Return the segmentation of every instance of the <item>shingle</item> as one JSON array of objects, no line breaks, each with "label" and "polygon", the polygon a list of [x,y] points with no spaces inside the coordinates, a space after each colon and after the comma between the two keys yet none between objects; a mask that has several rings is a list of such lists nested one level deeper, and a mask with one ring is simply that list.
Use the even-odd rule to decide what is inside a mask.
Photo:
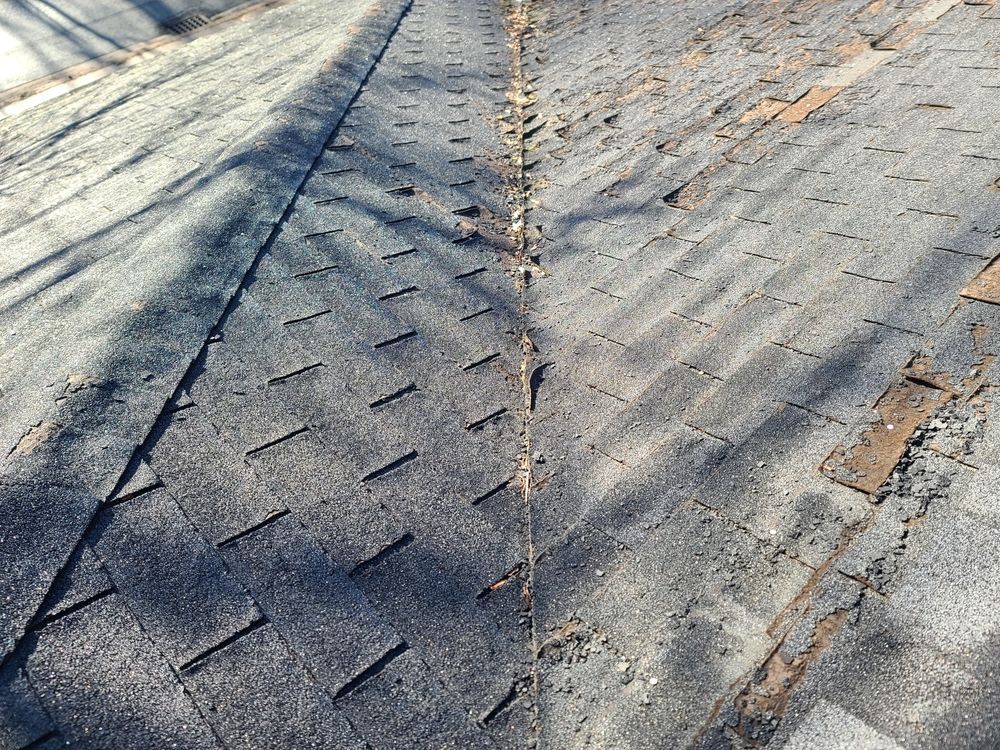
[{"label": "shingle", "polygon": [[171,496],[161,488],[106,510],[100,520],[94,549],[107,568],[117,590],[146,631],[175,668],[179,668],[256,620],[260,615],[254,603],[238,583],[226,570],[217,552],[195,529]]},{"label": "shingle", "polygon": [[57,616],[66,611],[112,590],[113,586],[101,561],[97,558],[88,542],[84,541],[79,545],[55,580],[35,618],[36,622]]},{"label": "shingle", "polygon": [[240,748],[281,747],[360,748],[365,746],[330,697],[298,663],[273,628],[266,625],[246,635],[195,665],[184,674],[184,682],[207,719],[227,747]]},{"label": "shingle", "polygon": [[111,595],[49,625],[39,632],[37,645],[28,660],[28,674],[43,705],[65,737],[73,746],[84,748],[133,748],[137,750],[175,745],[190,748],[218,748],[218,743],[165,660],[129,613],[121,598]]},{"label": "shingle", "polygon": [[372,556],[403,533],[400,519],[388,508],[381,505],[362,487],[359,476],[351,472],[335,457],[335,453],[310,431],[255,454],[250,459],[250,463],[265,478],[275,497],[283,499],[342,569],[347,569]]},{"label": "shingle", "polygon": [[486,748],[497,747],[486,731],[477,726],[458,700],[444,688],[436,676],[411,650],[392,661],[382,672],[363,683],[339,701],[338,705],[352,720],[360,733],[371,743],[387,749],[402,749],[416,746]]},{"label": "shingle", "polygon": [[[512,684],[525,669],[528,650],[510,642],[486,613],[477,606],[475,597],[478,592],[465,590],[451,569],[458,561],[447,559],[447,549],[433,544],[423,544],[419,539],[352,576],[358,586],[381,610],[404,639],[423,659],[461,704],[476,715],[488,711],[508,693]],[[490,670],[470,670],[467,665],[475,661],[490,664]],[[471,565],[475,564],[475,550],[463,550]]]},{"label": "shingle", "polygon": [[201,411],[196,407],[182,410],[171,416],[148,458],[149,464],[198,530],[210,541],[218,543],[255,525],[272,513],[285,509],[280,497],[275,497],[248,463],[244,455],[225,442]]},{"label": "shingle", "polygon": [[335,693],[402,642],[342,569],[337,568],[326,553],[297,522],[286,516],[223,547],[222,554],[235,573],[250,590],[273,626],[327,689]]},{"label": "shingle", "polygon": [[26,677],[23,664],[10,659],[0,671],[0,704],[5,708],[0,714],[0,747],[12,750],[32,745],[53,732],[53,725],[36,698]]},{"label": "shingle", "polygon": [[[330,41],[325,9],[305,0],[269,11],[241,32],[179,48],[171,81],[144,65],[105,80],[115,108],[78,96],[48,111],[71,130],[17,165],[13,208],[39,214],[8,240],[61,255],[11,288],[15,307],[30,298],[38,321],[9,348],[24,365],[24,413],[71,414],[73,422],[20,466],[62,479],[86,463],[96,504],[124,461],[147,457],[159,476],[128,479],[93,536],[120,594],[80,554],[53,591],[39,635],[51,653],[57,628],[123,599],[180,675],[223,741],[232,745],[458,744],[646,747],[762,741],[791,734],[819,699],[840,700],[843,719],[904,744],[914,739],[912,716],[938,736],[987,747],[996,736],[986,711],[953,708],[995,704],[987,572],[967,564],[992,543],[975,522],[988,517],[993,432],[983,412],[995,347],[983,303],[959,303],[958,290],[993,256],[990,30],[978,6],[957,4],[935,22],[920,8],[848,0],[819,7],[538,1],[521,44],[521,77],[511,75],[505,16],[493,2],[386,4],[312,85],[289,93],[288,79],[307,80]],[[948,379],[909,363],[924,354],[959,378],[982,363],[974,381],[951,383],[971,400],[936,417],[972,427],[915,462],[908,448],[889,480],[952,479],[951,496],[922,504],[893,485],[870,499],[821,475],[818,464],[835,445],[865,432],[876,399],[899,378]],[[33,356],[39,342],[64,341],[66,325],[89,332],[64,367],[116,380],[116,389],[63,400],[51,358]],[[519,237],[506,237],[515,216],[526,224],[523,252],[540,265],[521,285]],[[204,185],[189,165],[218,151],[225,174]],[[129,227],[82,245],[73,239],[127,216]],[[136,311],[106,336],[102,304]],[[165,401],[178,410],[132,455]],[[122,350],[110,367],[90,368],[105,341]],[[365,83],[319,157],[316,153],[363,76]],[[2,439],[13,446],[25,429],[5,415]],[[55,721],[73,741],[81,712]],[[50,191],[29,167],[49,160]],[[189,232],[190,205],[210,217]],[[127,99],[128,87],[147,86],[156,96]],[[49,126],[34,114],[17,129]],[[956,701],[937,713],[935,693]],[[798,116],[773,117],[790,101]],[[144,660],[120,658],[123,673]]]},{"label": "shingle", "polygon": [[73,551],[73,544],[67,540],[80,538],[100,500],[89,493],[63,487],[23,485],[1,485],[0,500],[3,506],[4,529],[0,536],[0,555],[4,561],[0,568],[0,598],[3,602],[0,641],[3,651],[9,653],[47,594],[50,581],[54,580]]},{"label": "shingle", "polygon": [[[374,62],[367,48],[381,48],[403,9],[395,2],[366,17],[367,4],[359,2],[334,14],[332,27],[315,23],[323,8],[282,9],[257,17],[262,29],[281,30],[272,43],[274,72],[243,64],[251,40],[267,39],[254,22],[230,25],[226,30],[102,79],[101,83],[4,122],[2,126],[10,157],[4,170],[17,173],[18,204],[46,208],[42,199],[60,179],[73,181],[65,201],[80,218],[32,213],[38,221],[9,247],[3,273],[31,275],[5,303],[4,327],[12,336],[4,382],[4,439],[9,449],[32,426],[46,420],[65,425],[64,437],[42,447],[30,460],[6,462],[7,479],[35,477],[58,486],[79,486],[104,499],[225,307],[255,255],[267,239],[340,114]],[[80,513],[76,501],[48,497],[62,522],[42,524],[22,508],[16,513],[52,565],[39,565],[31,576],[44,589],[78,542],[95,505]],[[186,127],[204,110],[217,114],[223,101],[229,124],[225,140],[198,142],[206,163],[196,175],[187,170],[184,149],[170,149],[190,136]],[[92,374],[116,382],[113,398],[94,392],[53,407],[52,385],[71,373]],[[293,133],[298,149],[294,162],[254,148],[256,138],[277,138],[281,130]],[[290,100],[309,97],[326,115],[278,125]],[[139,162],[149,150],[180,159],[180,183],[168,169],[145,172]],[[340,52],[349,62],[329,65],[322,80],[315,77],[329,55],[331,32],[348,43]],[[27,618],[14,610],[2,644],[6,654]],[[30,585],[18,583],[19,597],[30,611],[41,597],[29,593]],[[79,157],[68,173],[66,166],[49,168],[55,153]],[[61,544],[43,542],[47,529],[58,535]],[[37,242],[40,235],[58,238],[56,244]],[[144,184],[131,179],[142,171],[150,180]],[[82,522],[73,530],[65,526],[72,517]],[[31,296],[30,315],[22,303]],[[154,120],[156,128],[136,127]]]}]

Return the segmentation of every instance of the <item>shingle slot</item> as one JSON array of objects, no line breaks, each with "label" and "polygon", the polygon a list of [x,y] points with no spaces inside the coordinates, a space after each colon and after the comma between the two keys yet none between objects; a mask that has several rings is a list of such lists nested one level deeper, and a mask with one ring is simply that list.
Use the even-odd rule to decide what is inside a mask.
[{"label": "shingle slot", "polygon": [[417,248],[410,248],[408,249],[391,253],[381,256],[381,260],[388,260],[412,254],[417,252]]},{"label": "shingle slot", "polygon": [[506,408],[502,408],[480,419],[466,425],[466,429],[469,431],[473,431],[481,428],[491,421],[496,419],[506,414],[508,410]]},{"label": "shingle slot", "polygon": [[369,404],[369,408],[374,409],[389,404],[411,393],[416,393],[419,389],[414,383],[411,383],[400,390],[378,399]]},{"label": "shingle slot", "polygon": [[349,694],[366,682],[374,678],[388,667],[391,662],[406,652],[409,648],[408,644],[404,641],[391,649],[377,661],[343,686],[334,696],[335,701]]},{"label": "shingle slot", "polygon": [[327,309],[304,316],[298,318],[294,318],[283,322],[283,325],[288,326],[303,322],[319,317],[323,316],[332,312],[331,310]]},{"label": "shingle slot", "polygon": [[282,510],[271,513],[265,519],[254,525],[225,539],[217,544],[217,547],[225,547],[270,525],[290,514],[290,510],[286,508]]},{"label": "shingle slot", "polygon": [[400,218],[384,222],[386,226],[392,226],[406,222],[416,218],[416,216],[411,215]]},{"label": "shingle slot", "polygon": [[501,352],[496,352],[462,367],[463,371],[468,371],[485,364],[501,356]]},{"label": "shingle slot", "polygon": [[288,434],[264,443],[264,444],[246,451],[245,455],[249,456],[274,446],[291,439],[296,436],[309,430],[309,428],[305,426],[297,429]]},{"label": "shingle slot", "polygon": [[508,487],[509,487],[514,478],[512,478],[505,481],[497,486],[471,501],[471,505],[478,505],[495,496]]},{"label": "shingle slot", "polygon": [[409,184],[389,189],[386,192],[387,194],[399,197],[413,197],[416,193],[415,185]]},{"label": "shingle slot", "polygon": [[303,374],[319,367],[325,367],[324,363],[320,362],[317,362],[282,375],[267,380],[269,385],[273,385],[285,381],[298,375]]},{"label": "shingle slot", "polygon": [[413,330],[410,331],[385,341],[374,344],[374,348],[378,349],[391,346],[417,336],[417,332]]},{"label": "shingle slot", "polygon": [[486,267],[480,267],[470,271],[459,274],[454,277],[457,281],[463,279],[488,271]]},{"label": "shingle slot", "polygon": [[472,313],[459,319],[461,321],[468,321],[480,316],[488,313],[493,311],[493,308],[490,307],[485,309]]},{"label": "shingle slot", "polygon": [[420,291],[419,287],[411,286],[388,293],[378,297],[378,301],[385,301],[400,297],[409,294]]},{"label": "shingle slot", "polygon": [[337,269],[339,267],[336,265],[329,265],[323,267],[311,270],[298,273],[293,275],[293,278],[302,278],[321,273],[328,271]]},{"label": "shingle slot", "polygon": [[267,618],[261,617],[228,637],[219,643],[193,658],[179,667],[179,671],[186,671],[196,666],[201,662],[240,639],[254,632],[268,623]]},{"label": "shingle slot", "polygon": [[373,480],[384,476],[400,467],[417,459],[419,454],[414,450],[396,459],[383,467],[373,471],[361,479],[362,484]]},{"label": "shingle slot", "polygon": [[76,612],[115,593],[116,593],[112,587],[99,592],[55,613],[42,618],[34,622],[30,625],[30,629],[35,631],[39,630],[52,623]]},{"label": "shingle slot", "polygon": [[413,535],[407,532],[383,548],[370,558],[359,563],[351,570],[350,575],[353,576],[359,575],[372,568],[380,564],[389,557],[394,555],[413,543],[414,539]]}]

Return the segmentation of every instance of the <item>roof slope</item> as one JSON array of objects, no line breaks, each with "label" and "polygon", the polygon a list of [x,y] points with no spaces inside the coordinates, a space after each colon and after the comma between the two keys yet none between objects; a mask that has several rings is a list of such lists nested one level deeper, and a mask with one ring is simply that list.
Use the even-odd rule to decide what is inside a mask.
[{"label": "roof slope", "polygon": [[[991,718],[958,718],[957,704],[987,706],[997,695],[982,649],[995,648],[997,629],[986,623],[997,588],[995,507],[982,490],[996,473],[997,426],[986,418],[993,391],[1000,313],[991,285],[969,285],[997,252],[1000,234],[998,9],[991,5],[939,1],[910,5],[854,2],[644,6],[626,2],[587,3],[581,8],[540,1],[527,76],[537,80],[535,122],[545,124],[528,138],[533,252],[547,273],[528,288],[538,360],[549,363],[530,430],[536,451],[559,458],[532,495],[534,546],[549,551],[534,568],[535,621],[559,643],[540,661],[541,739],[548,746],[690,746],[774,746],[805,747],[975,746],[1000,731]],[[599,636],[611,654],[566,670],[566,647]],[[647,684],[605,690],[620,661],[638,669]],[[963,686],[945,689],[948,674]]]},{"label": "roof slope", "polygon": [[[1000,236],[998,11],[992,4],[938,0],[903,6],[869,2],[668,3],[447,0],[333,10],[301,0],[236,31],[183,48],[176,59],[114,79],[122,102],[108,108],[76,95],[2,127],[26,145],[6,165],[25,187],[9,196],[5,326],[16,333],[3,389],[7,517],[17,524],[0,542],[8,653],[0,673],[0,747],[588,747],[959,747],[997,744],[995,654],[997,426],[990,417],[1000,351],[1000,296],[992,263]],[[332,22],[354,41],[323,69]],[[138,127],[147,147],[123,146],[110,135]],[[55,185],[50,208],[27,213]],[[197,85],[179,110],[165,102]],[[205,165],[177,165],[190,148]]]},{"label": "roof slope", "polygon": [[[97,504],[110,494],[135,450],[219,319],[371,65],[371,49],[379,49],[397,21],[401,7],[354,4],[284,7],[213,35],[0,125],[3,141],[3,194],[0,198],[4,252],[0,264],[0,319],[7,342],[2,357],[0,420],[5,459],[0,470],[0,505],[9,521],[0,546],[0,590],[7,605],[0,618],[0,646],[7,653],[83,533]],[[261,54],[249,40],[270,35],[278,75],[255,64]]]},{"label": "roof slope", "polygon": [[241,0],[23,0],[19,2],[6,2],[0,9],[0,45],[5,63],[0,74],[0,92],[4,92],[124,48],[129,48],[163,35],[165,24],[175,24],[181,19],[197,15],[206,20],[241,4]]}]

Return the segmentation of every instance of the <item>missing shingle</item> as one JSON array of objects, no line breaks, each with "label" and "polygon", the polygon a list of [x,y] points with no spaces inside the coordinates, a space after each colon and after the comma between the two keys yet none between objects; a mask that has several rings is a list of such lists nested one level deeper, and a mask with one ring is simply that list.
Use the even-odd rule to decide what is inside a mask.
[{"label": "missing shingle", "polygon": [[872,495],[891,475],[903,454],[910,439],[919,427],[930,419],[939,407],[952,398],[953,394],[940,390],[935,386],[907,378],[901,378],[884,392],[874,406],[878,419],[850,443],[839,443],[821,465],[820,472],[834,481]]},{"label": "missing shingle", "polygon": [[662,197],[663,202],[670,207],[682,210],[691,210],[701,203],[698,193],[698,189],[689,182],[682,185]]}]

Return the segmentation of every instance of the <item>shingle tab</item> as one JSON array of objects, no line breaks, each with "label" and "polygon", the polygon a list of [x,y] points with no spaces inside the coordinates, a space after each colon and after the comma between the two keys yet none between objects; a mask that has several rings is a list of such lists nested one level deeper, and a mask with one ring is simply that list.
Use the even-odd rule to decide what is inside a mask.
[{"label": "shingle tab", "polygon": [[336,567],[328,555],[291,516],[286,516],[223,547],[222,553],[227,562],[252,593],[273,625],[314,675],[334,694],[402,641],[345,573]]},{"label": "shingle tab", "polygon": [[175,668],[181,667],[255,621],[260,615],[255,604],[240,585],[226,570],[216,550],[200,536],[174,500],[165,490],[155,490],[105,511],[99,523],[94,549],[107,568],[116,588],[144,628]]},{"label": "shingle tab", "polygon": [[171,669],[130,613],[121,598],[112,595],[45,627],[38,635],[38,642],[28,660],[28,674],[42,703],[68,742],[80,748],[144,748],[177,745],[189,748],[219,748],[218,743]]},{"label": "shingle tab", "polygon": [[346,718],[336,707],[330,697],[308,674],[294,658],[273,628],[264,626],[195,665],[184,677],[185,685],[226,747],[240,748],[281,747],[362,748],[366,745],[355,733]]}]

